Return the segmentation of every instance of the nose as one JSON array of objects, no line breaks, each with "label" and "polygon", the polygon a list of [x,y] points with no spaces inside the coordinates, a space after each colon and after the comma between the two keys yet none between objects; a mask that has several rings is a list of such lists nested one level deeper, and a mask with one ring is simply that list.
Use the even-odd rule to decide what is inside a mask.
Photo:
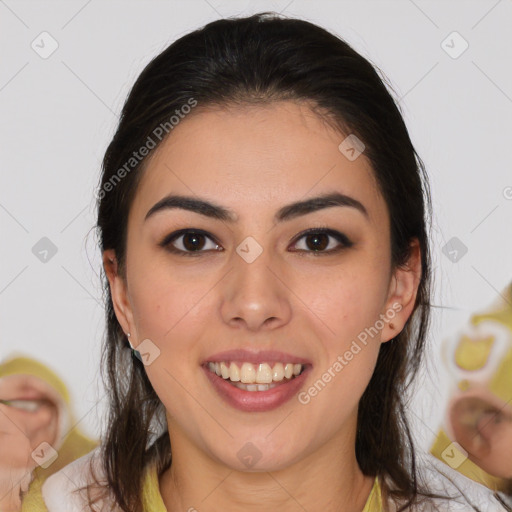
[{"label": "nose", "polygon": [[271,256],[269,250],[264,250],[255,260],[250,263],[236,253],[233,258],[233,267],[224,280],[224,288],[222,296],[221,315],[225,323],[232,327],[243,328],[254,332],[264,329],[275,329],[288,323],[291,317],[290,290],[286,285],[283,269],[278,268],[277,262]]}]

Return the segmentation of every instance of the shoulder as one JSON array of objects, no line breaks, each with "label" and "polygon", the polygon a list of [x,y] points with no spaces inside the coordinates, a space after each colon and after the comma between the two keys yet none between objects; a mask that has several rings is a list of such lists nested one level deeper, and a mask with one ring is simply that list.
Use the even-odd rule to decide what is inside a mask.
[{"label": "shoulder", "polygon": [[512,510],[512,495],[508,495],[502,492],[500,492],[499,494],[500,498],[507,504],[508,508],[509,506]]},{"label": "shoulder", "polygon": [[490,489],[468,478],[430,454],[423,454],[418,457],[418,476],[419,484],[430,492],[444,496],[444,498],[438,498],[426,501],[417,508],[418,512],[472,512],[476,511],[483,512],[507,512],[496,498]]},{"label": "shoulder", "polygon": [[[101,460],[100,446],[93,451],[69,464],[46,480],[41,489],[42,499],[48,512],[82,512],[86,510],[92,510],[89,504],[89,495],[87,491],[87,486],[91,496],[98,495],[98,489],[94,484],[98,483],[106,486],[107,481]],[[153,512],[165,512],[165,507],[160,494],[156,466],[152,465],[146,470],[142,492],[144,509]],[[94,501],[94,511],[121,512],[112,496],[108,495]]]},{"label": "shoulder", "polygon": [[[99,447],[69,464],[48,478],[44,483],[41,489],[42,498],[49,512],[81,512],[85,510],[90,510],[88,496],[88,487],[92,487],[96,482],[105,483],[106,479],[100,459],[100,450]],[[96,506],[96,510],[107,510],[106,505],[108,504],[103,500],[99,500]],[[115,512],[115,508],[111,509]]]}]

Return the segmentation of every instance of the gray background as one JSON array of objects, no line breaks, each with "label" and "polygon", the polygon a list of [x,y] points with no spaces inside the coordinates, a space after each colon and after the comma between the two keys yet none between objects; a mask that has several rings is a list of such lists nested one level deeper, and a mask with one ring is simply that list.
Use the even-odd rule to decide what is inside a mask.
[{"label": "gray background", "polygon": [[[0,264],[0,359],[16,351],[36,357],[57,370],[71,388],[77,416],[84,431],[97,436],[105,401],[99,374],[99,348],[104,326],[99,272],[101,257],[96,247],[93,191],[98,179],[101,158],[112,135],[122,104],[135,78],[149,60],[179,36],[219,17],[273,10],[315,22],[339,34],[385,73],[397,94],[415,147],[426,164],[432,183],[434,212],[432,245],[435,271],[434,321],[431,333],[430,367],[420,377],[420,387],[410,411],[420,443],[427,447],[441,417],[448,382],[440,361],[440,342],[464,324],[470,313],[495,300],[512,276],[512,172],[510,159],[512,104],[512,1],[409,1],[217,1],[213,0],[165,1],[83,1],[47,2],[0,0],[0,105],[1,111]],[[456,260],[443,247],[455,237],[448,250],[464,243],[468,253],[459,250]],[[53,44],[59,47],[48,57]]]}]

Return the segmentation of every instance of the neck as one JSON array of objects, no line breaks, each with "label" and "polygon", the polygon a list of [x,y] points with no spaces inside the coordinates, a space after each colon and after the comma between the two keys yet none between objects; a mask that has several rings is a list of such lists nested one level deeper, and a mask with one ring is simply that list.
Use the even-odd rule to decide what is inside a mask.
[{"label": "neck", "polygon": [[184,436],[177,436],[174,431],[171,437],[172,455],[172,465],[160,478],[160,490],[165,506],[169,512],[193,511],[210,512],[221,510],[242,510],[246,512],[254,512],[264,510],[278,510],[282,512],[295,512],[299,510],[322,510],[326,512],[362,512],[375,479],[362,474],[355,456],[355,437],[350,444],[337,444],[341,439],[334,439],[313,453],[283,469],[272,471],[238,471],[213,459],[197,448]]}]

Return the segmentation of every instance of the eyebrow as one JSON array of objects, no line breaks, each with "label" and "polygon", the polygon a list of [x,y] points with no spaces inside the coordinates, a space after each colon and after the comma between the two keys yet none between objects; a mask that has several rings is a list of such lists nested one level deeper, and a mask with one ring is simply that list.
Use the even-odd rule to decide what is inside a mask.
[{"label": "eyebrow", "polygon": [[[310,198],[303,201],[294,202],[279,209],[274,216],[274,222],[278,223],[293,219],[313,212],[332,207],[351,207],[362,213],[367,219],[369,218],[368,211],[361,202],[349,196],[337,192],[333,192],[316,197]],[[234,223],[238,219],[236,213],[229,209],[208,201],[188,196],[176,195],[168,195],[156,203],[146,214],[145,220],[159,212],[170,209],[182,209],[194,212],[207,217],[227,222]]]}]

